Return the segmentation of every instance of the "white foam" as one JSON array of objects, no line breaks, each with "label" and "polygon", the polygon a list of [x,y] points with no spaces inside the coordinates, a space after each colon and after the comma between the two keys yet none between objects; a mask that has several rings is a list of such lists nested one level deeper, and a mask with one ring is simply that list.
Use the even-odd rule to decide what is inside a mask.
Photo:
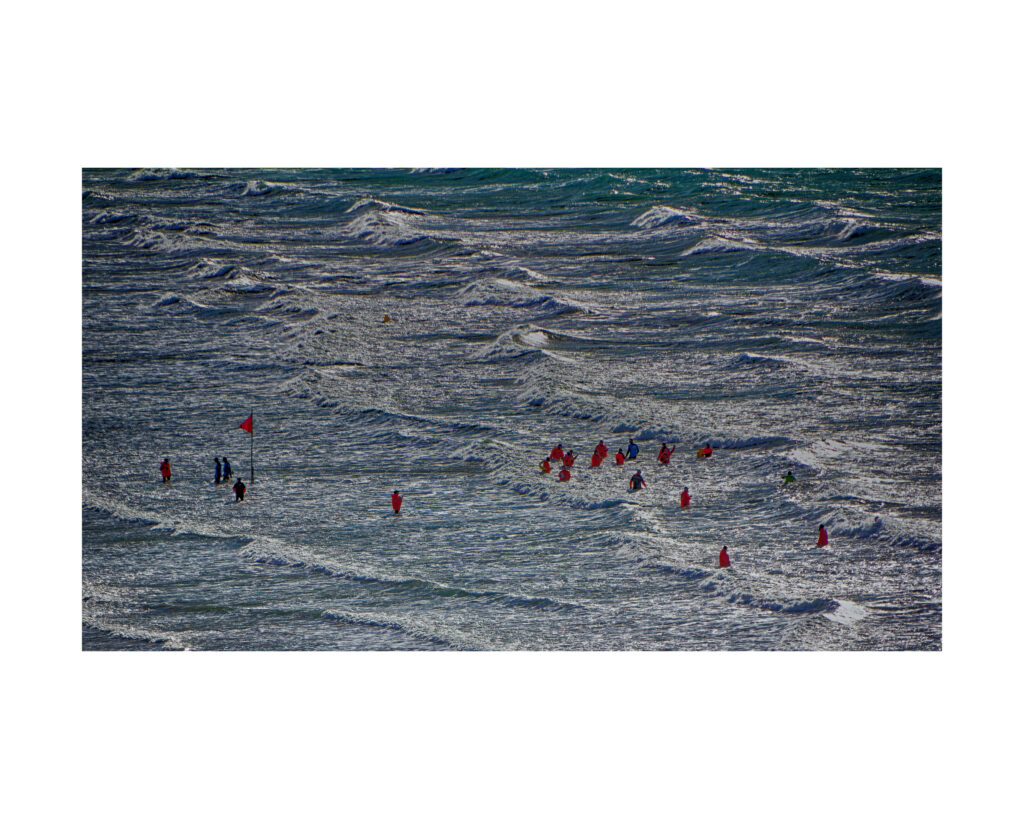
[{"label": "white foam", "polygon": [[838,607],[835,611],[827,613],[824,616],[828,619],[846,626],[852,626],[859,621],[867,617],[869,612],[866,608],[858,604],[849,601],[837,600]]}]

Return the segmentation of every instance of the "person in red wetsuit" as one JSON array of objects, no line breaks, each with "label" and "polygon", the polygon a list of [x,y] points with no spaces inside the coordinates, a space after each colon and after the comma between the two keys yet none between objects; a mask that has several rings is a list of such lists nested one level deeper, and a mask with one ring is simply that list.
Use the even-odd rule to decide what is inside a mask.
[{"label": "person in red wetsuit", "polygon": [[553,448],[549,456],[550,460],[562,460],[563,456],[563,451],[560,443],[554,448]]},{"label": "person in red wetsuit", "polygon": [[623,465],[626,459],[626,458],[621,448],[620,447],[615,457],[615,463],[618,465]]},{"label": "person in red wetsuit", "polygon": [[558,476],[560,481],[568,481],[571,477],[569,470],[564,466],[560,471]]},{"label": "person in red wetsuit", "polygon": [[720,552],[719,557],[719,566],[722,568],[726,568],[730,567],[731,563],[730,558],[727,551],[727,547],[723,547]]},{"label": "person in red wetsuit", "polygon": [[544,474],[550,473],[551,469],[550,458],[545,458],[540,464],[540,469]]},{"label": "person in red wetsuit", "polygon": [[166,458],[160,462],[160,471],[162,478],[162,482],[169,482],[171,479],[171,470],[169,462],[169,459]]},{"label": "person in red wetsuit", "polygon": [[688,488],[684,486],[684,488],[680,496],[680,507],[688,507],[690,503],[691,496],[688,492]]},{"label": "person in red wetsuit", "polygon": [[602,459],[606,458],[608,454],[608,449],[604,444],[602,438],[599,442],[595,450],[596,453],[599,454]]},{"label": "person in red wetsuit", "polygon": [[562,460],[565,467],[570,467],[574,464],[575,458],[573,450],[570,449],[568,452],[563,455]]},{"label": "person in red wetsuit", "polygon": [[591,468],[599,467],[602,461],[601,455],[595,450],[594,454],[592,455],[591,464]]},{"label": "person in red wetsuit", "polygon": [[828,535],[826,529],[822,523],[819,527],[819,532],[816,546],[820,547],[828,545]]},{"label": "person in red wetsuit", "polygon": [[712,448],[710,444],[706,444],[705,447],[699,450],[697,456],[699,458],[707,458],[711,457],[713,452]]},{"label": "person in red wetsuit", "polygon": [[391,501],[394,512],[396,515],[400,513],[400,511],[403,499],[399,494],[398,490],[394,490],[391,497]]},{"label": "person in red wetsuit", "polygon": [[658,455],[658,461],[664,465],[670,465],[670,458],[675,449],[674,445],[670,450],[665,443],[662,443],[661,449]]}]

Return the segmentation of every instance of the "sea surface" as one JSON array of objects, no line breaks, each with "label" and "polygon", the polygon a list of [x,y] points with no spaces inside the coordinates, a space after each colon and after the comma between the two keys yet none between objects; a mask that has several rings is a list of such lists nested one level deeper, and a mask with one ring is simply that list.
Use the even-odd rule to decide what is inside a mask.
[{"label": "sea surface", "polygon": [[[82,629],[85,650],[940,650],[942,617],[941,452],[941,172],[937,170],[434,169],[414,170],[102,170],[83,170]],[[578,454],[568,483],[541,473],[538,464],[557,442]],[[214,458],[223,455],[250,486],[243,503],[214,481]],[[599,439],[613,454],[631,438],[641,447],[638,461],[589,467]],[[639,466],[648,488],[629,494],[627,478]],[[654,459],[662,441],[677,448],[668,467]],[[157,465],[169,457],[174,480],[162,484]],[[829,531],[829,546],[815,548],[819,523]],[[400,516],[389,505],[395,488],[405,497]],[[722,546],[731,554],[731,569],[717,568]],[[694,457],[706,442],[715,448],[710,460]],[[238,428],[253,412],[254,436]],[[679,508],[684,485],[694,500]]]}]

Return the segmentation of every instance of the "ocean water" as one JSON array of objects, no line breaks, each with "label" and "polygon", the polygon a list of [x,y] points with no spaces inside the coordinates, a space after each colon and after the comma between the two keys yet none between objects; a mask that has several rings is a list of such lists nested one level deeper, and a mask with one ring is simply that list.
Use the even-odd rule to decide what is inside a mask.
[{"label": "ocean water", "polygon": [[[86,650],[937,650],[941,648],[941,172],[934,170],[489,170],[103,170],[83,170],[83,479],[82,624]],[[579,456],[567,483],[540,472],[537,463],[559,441]],[[214,457],[227,455],[243,480],[256,473],[244,503],[214,481]],[[639,461],[588,468],[599,439],[614,453],[631,437],[640,445]],[[626,492],[634,465],[642,469],[647,489]],[[677,447],[669,467],[655,462],[662,441]],[[401,515],[392,515],[389,495],[396,488],[406,497]],[[170,458],[174,481],[162,484],[157,464]],[[829,547],[815,548],[819,522],[829,530]],[[249,435],[237,425],[255,415],[252,463]],[[730,549],[731,569],[716,566],[721,547]],[[711,460],[694,458],[705,442],[716,447]],[[694,497],[690,509],[678,506],[683,485]]]}]

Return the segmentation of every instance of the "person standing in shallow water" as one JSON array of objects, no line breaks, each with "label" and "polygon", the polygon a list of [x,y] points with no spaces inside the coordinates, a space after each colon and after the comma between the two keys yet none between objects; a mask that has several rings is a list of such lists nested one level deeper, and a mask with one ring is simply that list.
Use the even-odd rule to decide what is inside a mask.
[{"label": "person standing in shallow water", "polygon": [[221,463],[219,458],[215,456],[215,484],[219,484],[221,481]]},{"label": "person standing in shallow water", "polygon": [[223,457],[222,460],[223,467],[222,472],[222,481],[227,482],[233,475],[232,469],[227,457]]},{"label": "person standing in shallow water", "polygon": [[233,487],[237,502],[244,500],[245,490],[246,492],[246,486],[240,478],[239,478]]},{"label": "person standing in shallow water", "polygon": [[828,535],[826,529],[822,523],[819,527],[818,540],[816,546],[821,547],[828,545]]},{"label": "person standing in shallow water", "polygon": [[731,563],[730,558],[727,551],[727,547],[723,546],[722,550],[720,551],[719,558],[719,566],[722,568],[726,568],[730,567]]},{"label": "person standing in shallow water", "polygon": [[638,446],[634,442],[632,438],[630,438],[628,444],[626,458],[629,459],[633,459],[637,457],[639,450]]},{"label": "person standing in shallow water", "polygon": [[680,506],[685,508],[689,506],[691,497],[688,491],[688,487],[684,487],[684,488],[680,496]]},{"label": "person standing in shallow water", "polygon": [[398,490],[394,490],[391,497],[391,501],[394,513],[396,515],[400,513],[400,511],[403,499],[399,494]]},{"label": "person standing in shallow water", "polygon": [[160,462],[160,471],[163,483],[170,482],[171,478],[171,468],[167,457]]}]

